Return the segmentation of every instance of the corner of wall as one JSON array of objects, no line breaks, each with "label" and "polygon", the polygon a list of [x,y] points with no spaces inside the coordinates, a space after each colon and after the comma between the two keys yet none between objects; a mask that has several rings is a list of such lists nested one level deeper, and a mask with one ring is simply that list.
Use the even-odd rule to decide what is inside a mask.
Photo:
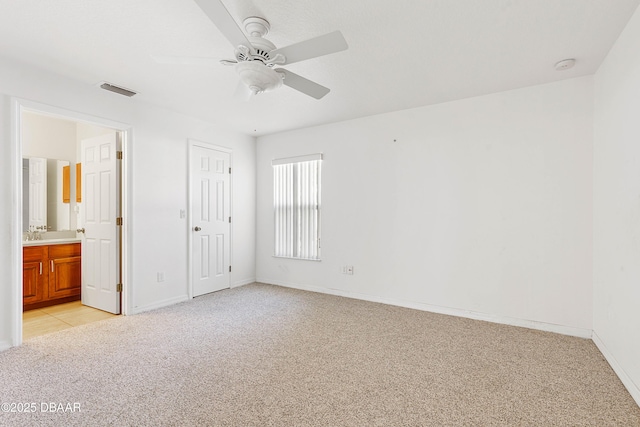
[{"label": "corner of wall", "polygon": [[628,391],[639,407],[640,405],[640,386],[637,385],[627,373],[613,355],[608,349],[602,340],[594,330],[592,338],[593,341]]}]

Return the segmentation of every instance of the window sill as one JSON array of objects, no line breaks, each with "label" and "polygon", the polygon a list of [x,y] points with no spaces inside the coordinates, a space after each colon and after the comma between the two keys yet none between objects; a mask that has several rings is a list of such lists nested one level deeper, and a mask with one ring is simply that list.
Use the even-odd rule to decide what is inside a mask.
[{"label": "window sill", "polygon": [[273,255],[271,256],[275,258],[286,259],[296,260],[305,261],[320,262],[321,260],[322,259],[317,259],[303,258],[295,257],[279,256]]}]

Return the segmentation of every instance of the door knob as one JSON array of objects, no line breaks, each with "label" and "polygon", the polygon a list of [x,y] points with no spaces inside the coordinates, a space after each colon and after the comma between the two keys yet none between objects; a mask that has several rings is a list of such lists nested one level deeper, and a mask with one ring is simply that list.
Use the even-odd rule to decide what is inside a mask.
[{"label": "door knob", "polygon": [[195,228],[194,226],[194,231],[199,232],[197,231],[201,231],[201,227],[197,226]]},{"label": "door knob", "polygon": [[85,228],[80,228],[76,230],[78,234],[79,233],[85,233]]}]

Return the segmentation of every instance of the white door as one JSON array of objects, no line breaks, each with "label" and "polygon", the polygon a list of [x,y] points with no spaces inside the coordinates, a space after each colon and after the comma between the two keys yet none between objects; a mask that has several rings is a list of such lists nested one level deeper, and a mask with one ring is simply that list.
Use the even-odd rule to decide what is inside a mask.
[{"label": "white door", "polygon": [[47,159],[43,158],[29,158],[29,231],[39,230],[42,231],[47,231]]},{"label": "white door", "polygon": [[191,152],[191,206],[192,260],[192,279],[193,297],[230,287],[230,256],[230,153],[199,146],[193,145]]},{"label": "white door", "polygon": [[120,277],[120,235],[117,220],[119,216],[120,168],[116,153],[120,149],[117,133],[81,140],[82,186],[81,219],[85,231],[82,243],[82,286],[81,295],[83,304],[116,314],[120,314],[120,293],[117,287]]}]

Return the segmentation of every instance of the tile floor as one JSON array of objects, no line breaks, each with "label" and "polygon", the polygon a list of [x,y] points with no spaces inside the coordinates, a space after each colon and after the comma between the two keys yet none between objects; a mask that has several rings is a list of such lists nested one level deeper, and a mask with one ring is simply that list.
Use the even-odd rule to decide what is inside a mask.
[{"label": "tile floor", "polygon": [[27,340],[34,337],[93,322],[110,318],[116,315],[82,305],[80,301],[73,302],[37,309],[27,311],[23,313],[23,340]]}]

